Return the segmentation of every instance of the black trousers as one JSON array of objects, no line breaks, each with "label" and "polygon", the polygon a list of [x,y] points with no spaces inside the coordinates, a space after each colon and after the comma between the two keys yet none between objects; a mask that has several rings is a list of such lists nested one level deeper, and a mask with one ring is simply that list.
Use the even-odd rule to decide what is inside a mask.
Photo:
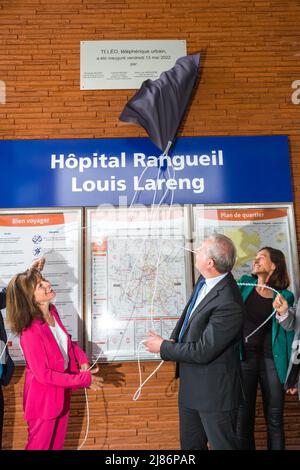
[{"label": "black trousers", "polygon": [[279,380],[274,361],[272,358],[265,358],[256,354],[249,354],[249,358],[241,363],[244,394],[241,404],[238,411],[237,432],[240,444],[239,445],[240,449],[245,450],[255,450],[255,444],[254,432],[255,424],[256,402],[258,383],[260,386],[262,395],[264,415],[267,426],[267,446],[268,450],[283,450],[285,446],[284,428],[283,423],[284,399],[285,394],[283,386]]},{"label": "black trousers", "polygon": [[210,449],[215,450],[238,450],[238,440],[236,434],[236,424],[237,410],[218,412],[203,412],[185,407],[179,403],[180,425],[180,438],[182,450],[208,450],[208,441]]},{"label": "black trousers", "polygon": [[0,384],[0,451],[2,448],[2,436],[3,426],[4,408],[4,402],[2,388]]}]

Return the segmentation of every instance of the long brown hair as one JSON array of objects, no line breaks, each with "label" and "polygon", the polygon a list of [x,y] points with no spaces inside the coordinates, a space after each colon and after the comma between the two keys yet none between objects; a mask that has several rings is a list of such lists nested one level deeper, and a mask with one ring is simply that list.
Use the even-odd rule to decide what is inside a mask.
[{"label": "long brown hair", "polygon": [[32,269],[18,274],[12,278],[7,287],[6,296],[7,321],[13,333],[20,335],[23,330],[29,327],[34,319],[34,318],[38,318],[44,321],[42,312],[39,307],[34,298],[34,293],[37,283],[42,279],[43,279],[39,271],[35,269]]},{"label": "long brown hair", "polygon": [[271,260],[275,265],[275,269],[268,281],[267,284],[271,287],[278,290],[282,290],[287,289],[290,283],[285,257],[281,250],[266,246],[260,249],[259,252],[266,250],[269,254]]}]

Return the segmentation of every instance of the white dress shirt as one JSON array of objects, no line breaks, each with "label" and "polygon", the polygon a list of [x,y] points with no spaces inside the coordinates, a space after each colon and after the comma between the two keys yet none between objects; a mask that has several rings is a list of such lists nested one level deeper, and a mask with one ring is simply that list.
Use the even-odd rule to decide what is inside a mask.
[{"label": "white dress shirt", "polygon": [[286,319],[289,315],[288,310],[286,313],[282,315],[278,314],[278,312],[276,312],[276,318],[278,321],[280,323]]},{"label": "white dress shirt", "polygon": [[225,273],[218,276],[211,278],[206,278],[205,283],[199,292],[198,296],[196,300],[192,311],[190,317],[192,316],[195,310],[200,303],[207,294],[229,273]]},{"label": "white dress shirt", "polygon": [[68,342],[66,333],[65,333],[59,325],[54,318],[55,323],[54,327],[53,327],[49,325],[55,339],[60,349],[64,359],[64,370],[66,370],[68,366],[69,362],[68,349]]}]

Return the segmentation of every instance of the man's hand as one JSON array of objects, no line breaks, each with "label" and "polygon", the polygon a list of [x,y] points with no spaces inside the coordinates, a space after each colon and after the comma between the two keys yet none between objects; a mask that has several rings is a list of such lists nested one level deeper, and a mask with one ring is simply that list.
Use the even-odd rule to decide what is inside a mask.
[{"label": "man's hand", "polygon": [[43,257],[36,260],[30,265],[29,269],[35,269],[39,271],[42,271],[44,267],[46,259]]},{"label": "man's hand", "polygon": [[278,294],[277,295],[273,303],[273,308],[277,311],[279,315],[284,315],[287,313],[288,309],[288,304],[286,300],[284,299],[282,295]]},{"label": "man's hand", "polygon": [[159,353],[162,342],[164,341],[162,337],[158,335],[154,332],[150,330],[148,333],[148,337],[144,342],[145,347],[147,351],[154,353]]}]

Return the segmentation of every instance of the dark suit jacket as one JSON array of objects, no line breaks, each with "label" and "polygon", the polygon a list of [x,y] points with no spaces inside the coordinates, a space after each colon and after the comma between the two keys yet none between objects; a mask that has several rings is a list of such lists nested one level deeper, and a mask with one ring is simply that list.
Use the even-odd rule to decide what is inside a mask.
[{"label": "dark suit jacket", "polygon": [[171,338],[176,342],[163,341],[160,351],[162,359],[177,362],[176,375],[180,377],[179,400],[184,406],[206,412],[231,410],[238,407],[241,389],[239,347],[244,317],[244,306],[240,291],[231,273],[227,274],[204,298],[193,313],[188,326],[180,343],[177,341],[191,297],[172,333]]},{"label": "dark suit jacket", "polygon": [[0,310],[4,309],[6,306],[6,289],[2,289],[0,292]]},{"label": "dark suit jacket", "polygon": [[[14,364],[8,352],[8,348],[6,348],[5,357],[5,364],[3,364],[4,360],[2,356],[1,362],[3,366],[3,373],[0,380],[0,385],[8,385],[10,381],[14,371]],[[0,311],[0,339],[5,345],[7,341],[7,337],[5,329],[2,315]],[[0,291],[0,310],[5,308],[6,304],[6,290],[4,289]],[[2,352],[2,349],[0,349],[0,356]]]}]

